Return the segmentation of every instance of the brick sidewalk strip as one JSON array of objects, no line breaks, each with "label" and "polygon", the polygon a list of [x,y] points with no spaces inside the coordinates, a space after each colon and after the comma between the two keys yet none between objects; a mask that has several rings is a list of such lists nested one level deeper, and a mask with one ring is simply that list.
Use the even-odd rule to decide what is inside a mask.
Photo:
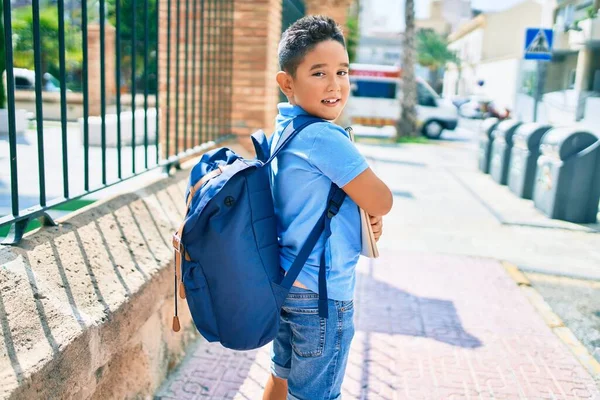
[{"label": "brick sidewalk strip", "polygon": [[[476,258],[386,251],[379,260],[363,260],[359,263],[356,302],[356,331],[343,389],[344,399],[571,399],[600,399],[600,391],[595,381],[560,340],[550,330],[499,262]],[[269,373],[269,347],[250,352],[237,352],[226,350],[215,344],[201,344],[157,395],[156,399],[261,399],[264,383]]]}]

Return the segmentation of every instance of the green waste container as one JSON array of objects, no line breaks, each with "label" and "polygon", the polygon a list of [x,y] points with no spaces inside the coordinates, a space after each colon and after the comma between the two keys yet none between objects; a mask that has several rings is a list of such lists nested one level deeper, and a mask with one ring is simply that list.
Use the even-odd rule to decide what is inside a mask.
[{"label": "green waste container", "polygon": [[522,123],[522,122],[515,120],[505,120],[498,124],[492,133],[494,139],[492,145],[490,167],[490,174],[495,181],[502,185],[506,185],[508,181],[508,176],[509,166],[513,144],[513,136],[517,129]]},{"label": "green waste container", "polygon": [[518,196],[525,199],[532,199],[538,160],[540,153],[540,145],[544,134],[552,128],[552,126],[535,123],[527,123],[518,127],[513,137],[513,147],[510,160],[508,183],[509,189]]},{"label": "green waste container", "polygon": [[563,127],[550,130],[544,135],[541,145],[541,154],[539,158],[534,191],[534,203],[537,208],[552,218],[578,223],[593,223],[597,221],[598,206],[600,198],[600,141],[598,137],[584,128],[572,127]]},{"label": "green waste container", "polygon": [[482,122],[480,130],[479,153],[479,169],[485,173],[489,173],[490,167],[490,157],[493,140],[492,133],[495,128],[500,122],[497,118],[487,118]]}]

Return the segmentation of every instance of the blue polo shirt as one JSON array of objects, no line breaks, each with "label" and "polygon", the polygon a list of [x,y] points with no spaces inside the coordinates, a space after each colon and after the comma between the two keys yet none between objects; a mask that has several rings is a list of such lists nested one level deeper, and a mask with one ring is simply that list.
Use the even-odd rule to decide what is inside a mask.
[{"label": "blue polo shirt", "polygon": [[[282,268],[286,271],[290,268],[313,227],[326,208],[327,199],[332,181],[342,188],[369,167],[365,158],[360,154],[343,129],[337,125],[326,121],[313,124],[304,129],[291,140],[272,163],[273,193],[280,248],[280,260]],[[328,298],[336,300],[353,300],[355,281],[355,269],[361,249],[360,217],[357,205],[347,196],[338,214],[331,221],[332,236],[326,241],[321,236],[297,279],[312,291],[318,293],[318,274],[322,251],[326,252]],[[288,103],[282,103],[277,106],[279,110],[272,145],[276,144],[283,130],[293,117],[307,113],[300,106],[293,106]]]}]

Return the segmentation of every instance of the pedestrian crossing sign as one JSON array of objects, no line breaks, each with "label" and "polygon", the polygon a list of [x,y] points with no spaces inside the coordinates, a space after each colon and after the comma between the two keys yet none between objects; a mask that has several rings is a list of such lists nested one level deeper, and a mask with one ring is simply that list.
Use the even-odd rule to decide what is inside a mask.
[{"label": "pedestrian crossing sign", "polygon": [[525,53],[524,58],[528,60],[537,60],[550,61],[552,57],[553,31],[551,29],[533,28],[528,28],[526,31],[525,46]]}]

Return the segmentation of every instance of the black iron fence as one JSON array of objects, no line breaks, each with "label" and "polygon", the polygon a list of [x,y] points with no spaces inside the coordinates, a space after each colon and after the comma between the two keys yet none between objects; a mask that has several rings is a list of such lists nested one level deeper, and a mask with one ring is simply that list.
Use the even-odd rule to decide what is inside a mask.
[{"label": "black iron fence", "polygon": [[[306,12],[306,8],[304,0],[283,0],[282,5],[282,33],[291,25],[296,21],[301,18],[305,16]],[[284,103],[287,99],[283,93],[279,90],[279,101]]]},{"label": "black iron fence", "polygon": [[[181,159],[205,150],[208,143],[217,143],[230,137],[233,30],[233,0],[123,0],[71,1],[67,11],[63,0],[47,3],[37,1],[12,9],[11,0],[2,0],[2,33],[0,43],[0,73],[5,72],[6,88],[1,88],[0,103],[0,130],[5,127],[6,133],[0,132],[0,229],[11,226],[4,244],[18,243],[30,222],[36,219],[46,225],[54,225],[48,210],[157,168],[169,169]],[[27,96],[14,84],[28,78],[34,80],[30,106],[27,110]],[[44,114],[61,116],[51,122]],[[48,40],[54,34],[58,41]],[[30,120],[20,121],[29,115]]]}]

